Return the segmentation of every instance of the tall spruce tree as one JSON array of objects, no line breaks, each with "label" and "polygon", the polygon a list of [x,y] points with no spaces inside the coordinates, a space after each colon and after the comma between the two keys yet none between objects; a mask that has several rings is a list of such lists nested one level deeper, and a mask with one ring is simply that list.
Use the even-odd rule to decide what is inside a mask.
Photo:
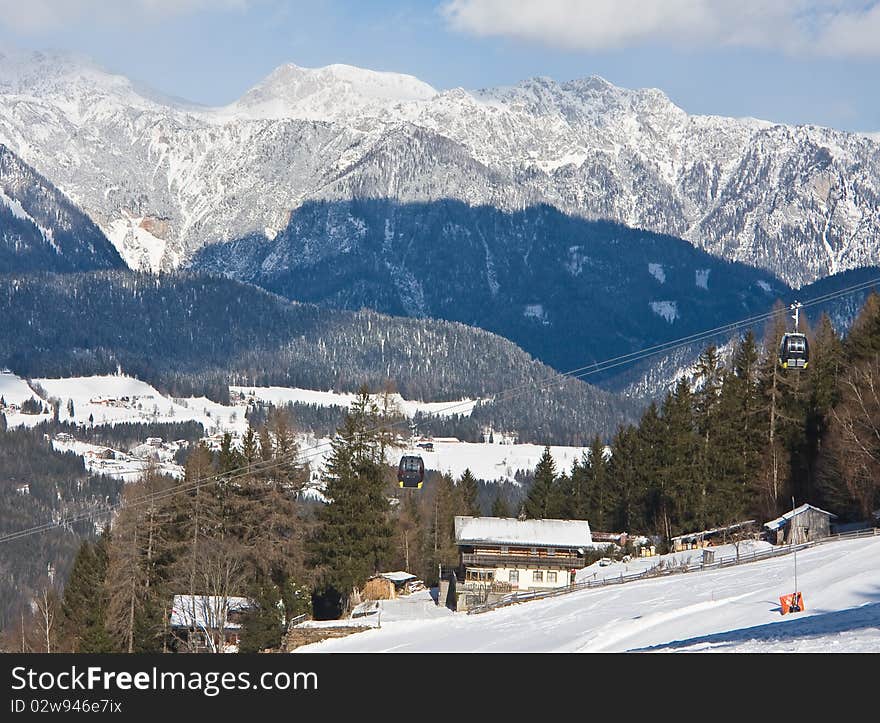
[{"label": "tall spruce tree", "polygon": [[491,517],[505,518],[510,517],[510,509],[503,491],[499,489],[496,493],[491,510]]},{"label": "tall spruce tree", "polygon": [[391,554],[393,533],[388,522],[389,506],[385,491],[386,483],[383,472],[380,441],[375,431],[376,410],[367,389],[361,389],[334,440],[327,466],[326,495],[331,501],[319,511],[317,529],[308,544],[310,559],[318,574],[317,588],[320,596],[336,602],[340,611],[344,610],[353,592],[364,584],[370,575],[379,571]]},{"label": "tall spruce tree", "polygon": [[65,648],[70,652],[93,653],[114,652],[114,646],[106,627],[106,619],[108,596],[105,582],[108,562],[107,550],[108,536],[102,535],[97,542],[85,541],[80,546],[71,571],[64,588],[61,606],[62,618],[61,625]]},{"label": "tall spruce tree", "polygon": [[760,467],[764,442],[761,414],[762,410],[760,387],[760,353],[753,332],[749,330],[736,347],[733,358],[733,375],[726,378],[726,383],[733,385],[732,393],[737,407],[739,416],[737,453],[740,459],[740,467],[742,471],[741,488],[741,495],[746,498],[750,483]]},{"label": "tall spruce tree", "polygon": [[454,516],[464,514],[460,497],[457,493],[453,477],[448,473],[444,473],[438,479],[433,492],[433,499],[430,506],[430,515],[428,531],[425,542],[427,550],[426,558],[430,561],[430,571],[432,575],[439,570],[439,566],[452,567],[458,564],[458,553],[454,535]]},{"label": "tall spruce tree", "polygon": [[612,481],[612,501],[610,520],[610,526],[617,530],[630,532],[643,531],[649,529],[644,516],[644,504],[643,471],[639,467],[639,443],[637,430],[632,424],[619,429],[612,442],[612,454],[608,468],[609,475]]},{"label": "tall spruce tree", "polygon": [[456,485],[461,497],[462,503],[462,509],[464,514],[472,516],[481,516],[481,511],[478,498],[479,492],[478,482],[468,467],[467,467]]},{"label": "tall spruce tree", "polygon": [[823,491],[830,480],[819,481],[819,459],[822,452],[822,445],[827,436],[831,411],[840,400],[840,380],[844,365],[844,348],[827,314],[823,314],[820,319],[811,344],[810,373],[808,383],[808,396],[805,426],[805,447],[808,458],[808,469],[804,494],[806,499],[814,500],[821,505],[826,503]]},{"label": "tall spruce tree", "polygon": [[668,539],[675,533],[681,532],[695,524],[694,515],[699,487],[697,466],[701,447],[694,424],[694,401],[687,380],[681,380],[665,400],[662,409],[662,423],[664,442],[660,455],[662,463],[654,479],[656,504],[654,510],[655,529]]},{"label": "tall spruce tree", "polygon": [[608,471],[608,462],[605,456],[605,446],[600,437],[596,434],[591,443],[588,457],[580,467],[586,472],[586,484],[584,505],[580,513],[579,518],[587,519],[593,529],[607,531],[611,525],[614,507],[611,481]]},{"label": "tall spruce tree", "polygon": [[550,447],[546,446],[536,468],[534,480],[525,502],[524,509],[527,517],[533,519],[543,519],[551,516],[551,512],[555,503],[556,487],[556,467],[555,462],[550,452]]}]

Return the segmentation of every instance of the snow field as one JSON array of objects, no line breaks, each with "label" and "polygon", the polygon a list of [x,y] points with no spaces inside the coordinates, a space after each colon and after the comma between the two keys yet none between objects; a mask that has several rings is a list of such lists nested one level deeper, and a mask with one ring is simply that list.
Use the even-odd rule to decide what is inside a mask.
[{"label": "snow field", "polygon": [[[278,405],[295,402],[325,406],[349,407],[357,395],[295,388],[230,386],[233,406],[216,403],[204,397],[171,399],[147,383],[127,375],[115,375],[33,380],[34,385],[44,391],[42,396],[33,391],[25,380],[9,373],[0,375],[0,392],[9,404],[18,404],[32,396],[47,401],[54,397],[61,401],[60,419],[86,425],[91,414],[96,425],[136,422],[165,422],[194,421],[202,423],[210,436],[228,431],[239,438],[248,428],[246,416],[248,400],[258,400]],[[517,470],[533,471],[543,453],[543,446],[534,444],[485,443],[469,443],[440,438],[433,441],[434,449],[431,453],[419,448],[393,448],[388,451],[387,462],[395,466],[401,455],[407,453],[421,454],[428,469],[448,473],[458,479],[467,468],[480,479],[513,481]],[[395,394],[395,401],[404,414],[411,416],[417,411],[434,414],[469,414],[478,400],[468,399],[450,402],[423,402],[404,399]],[[318,439],[311,435],[300,435],[298,439],[303,460],[309,463],[314,473],[319,475],[331,450],[328,438]],[[551,446],[550,450],[559,471],[570,470],[574,462],[581,459],[587,448]],[[6,413],[9,427],[36,425],[52,416]],[[75,415],[68,417],[67,400],[73,400]],[[134,470],[126,468],[124,478],[129,480]],[[115,465],[103,465],[117,472]]]},{"label": "snow field", "polygon": [[300,648],[296,652],[619,652],[627,651],[816,652],[880,652],[880,535],[870,538],[831,542],[797,553],[798,587],[804,596],[805,612],[780,616],[778,596],[793,592],[794,557],[790,555],[733,567],[664,577],[593,589],[512,606],[479,615],[454,614],[435,619],[383,621],[381,628]]}]

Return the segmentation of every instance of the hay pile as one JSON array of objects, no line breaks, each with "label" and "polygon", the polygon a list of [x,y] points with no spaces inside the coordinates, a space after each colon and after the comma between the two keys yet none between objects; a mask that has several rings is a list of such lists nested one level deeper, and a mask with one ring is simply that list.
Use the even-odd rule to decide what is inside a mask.
[{"label": "hay pile", "polygon": [[395,587],[393,582],[382,577],[376,577],[367,581],[362,592],[362,600],[387,600],[396,598]]}]

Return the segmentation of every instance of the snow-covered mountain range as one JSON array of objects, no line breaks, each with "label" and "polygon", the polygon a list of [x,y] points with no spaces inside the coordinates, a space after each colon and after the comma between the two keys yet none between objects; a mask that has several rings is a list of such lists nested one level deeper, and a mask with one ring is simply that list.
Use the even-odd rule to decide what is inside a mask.
[{"label": "snow-covered mountain range", "polygon": [[270,241],[287,227],[295,211],[311,199],[389,198],[400,203],[450,198],[511,211],[542,202],[586,218],[609,218],[630,226],[677,235],[714,254],[769,270],[795,286],[845,269],[880,262],[880,143],[872,136],[810,126],[788,126],[756,120],[689,115],[656,89],[625,90],[595,76],[562,83],[538,77],[505,89],[439,91],[413,77],[336,65],[318,69],[282,66],[228,107],[206,108],[163,97],[70,54],[4,52],[0,57],[0,140],[57,185],[91,216],[133,268],[170,269],[185,263],[202,245],[260,235]]}]

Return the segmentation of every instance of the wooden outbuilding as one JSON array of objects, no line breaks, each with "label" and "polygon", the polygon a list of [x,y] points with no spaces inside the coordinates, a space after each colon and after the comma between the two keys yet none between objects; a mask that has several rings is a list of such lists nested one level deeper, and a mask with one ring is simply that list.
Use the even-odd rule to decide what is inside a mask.
[{"label": "wooden outbuilding", "polygon": [[813,541],[828,537],[831,533],[830,529],[831,519],[836,519],[837,515],[808,504],[804,504],[764,524],[765,534],[766,539],[774,544],[799,544]]}]

